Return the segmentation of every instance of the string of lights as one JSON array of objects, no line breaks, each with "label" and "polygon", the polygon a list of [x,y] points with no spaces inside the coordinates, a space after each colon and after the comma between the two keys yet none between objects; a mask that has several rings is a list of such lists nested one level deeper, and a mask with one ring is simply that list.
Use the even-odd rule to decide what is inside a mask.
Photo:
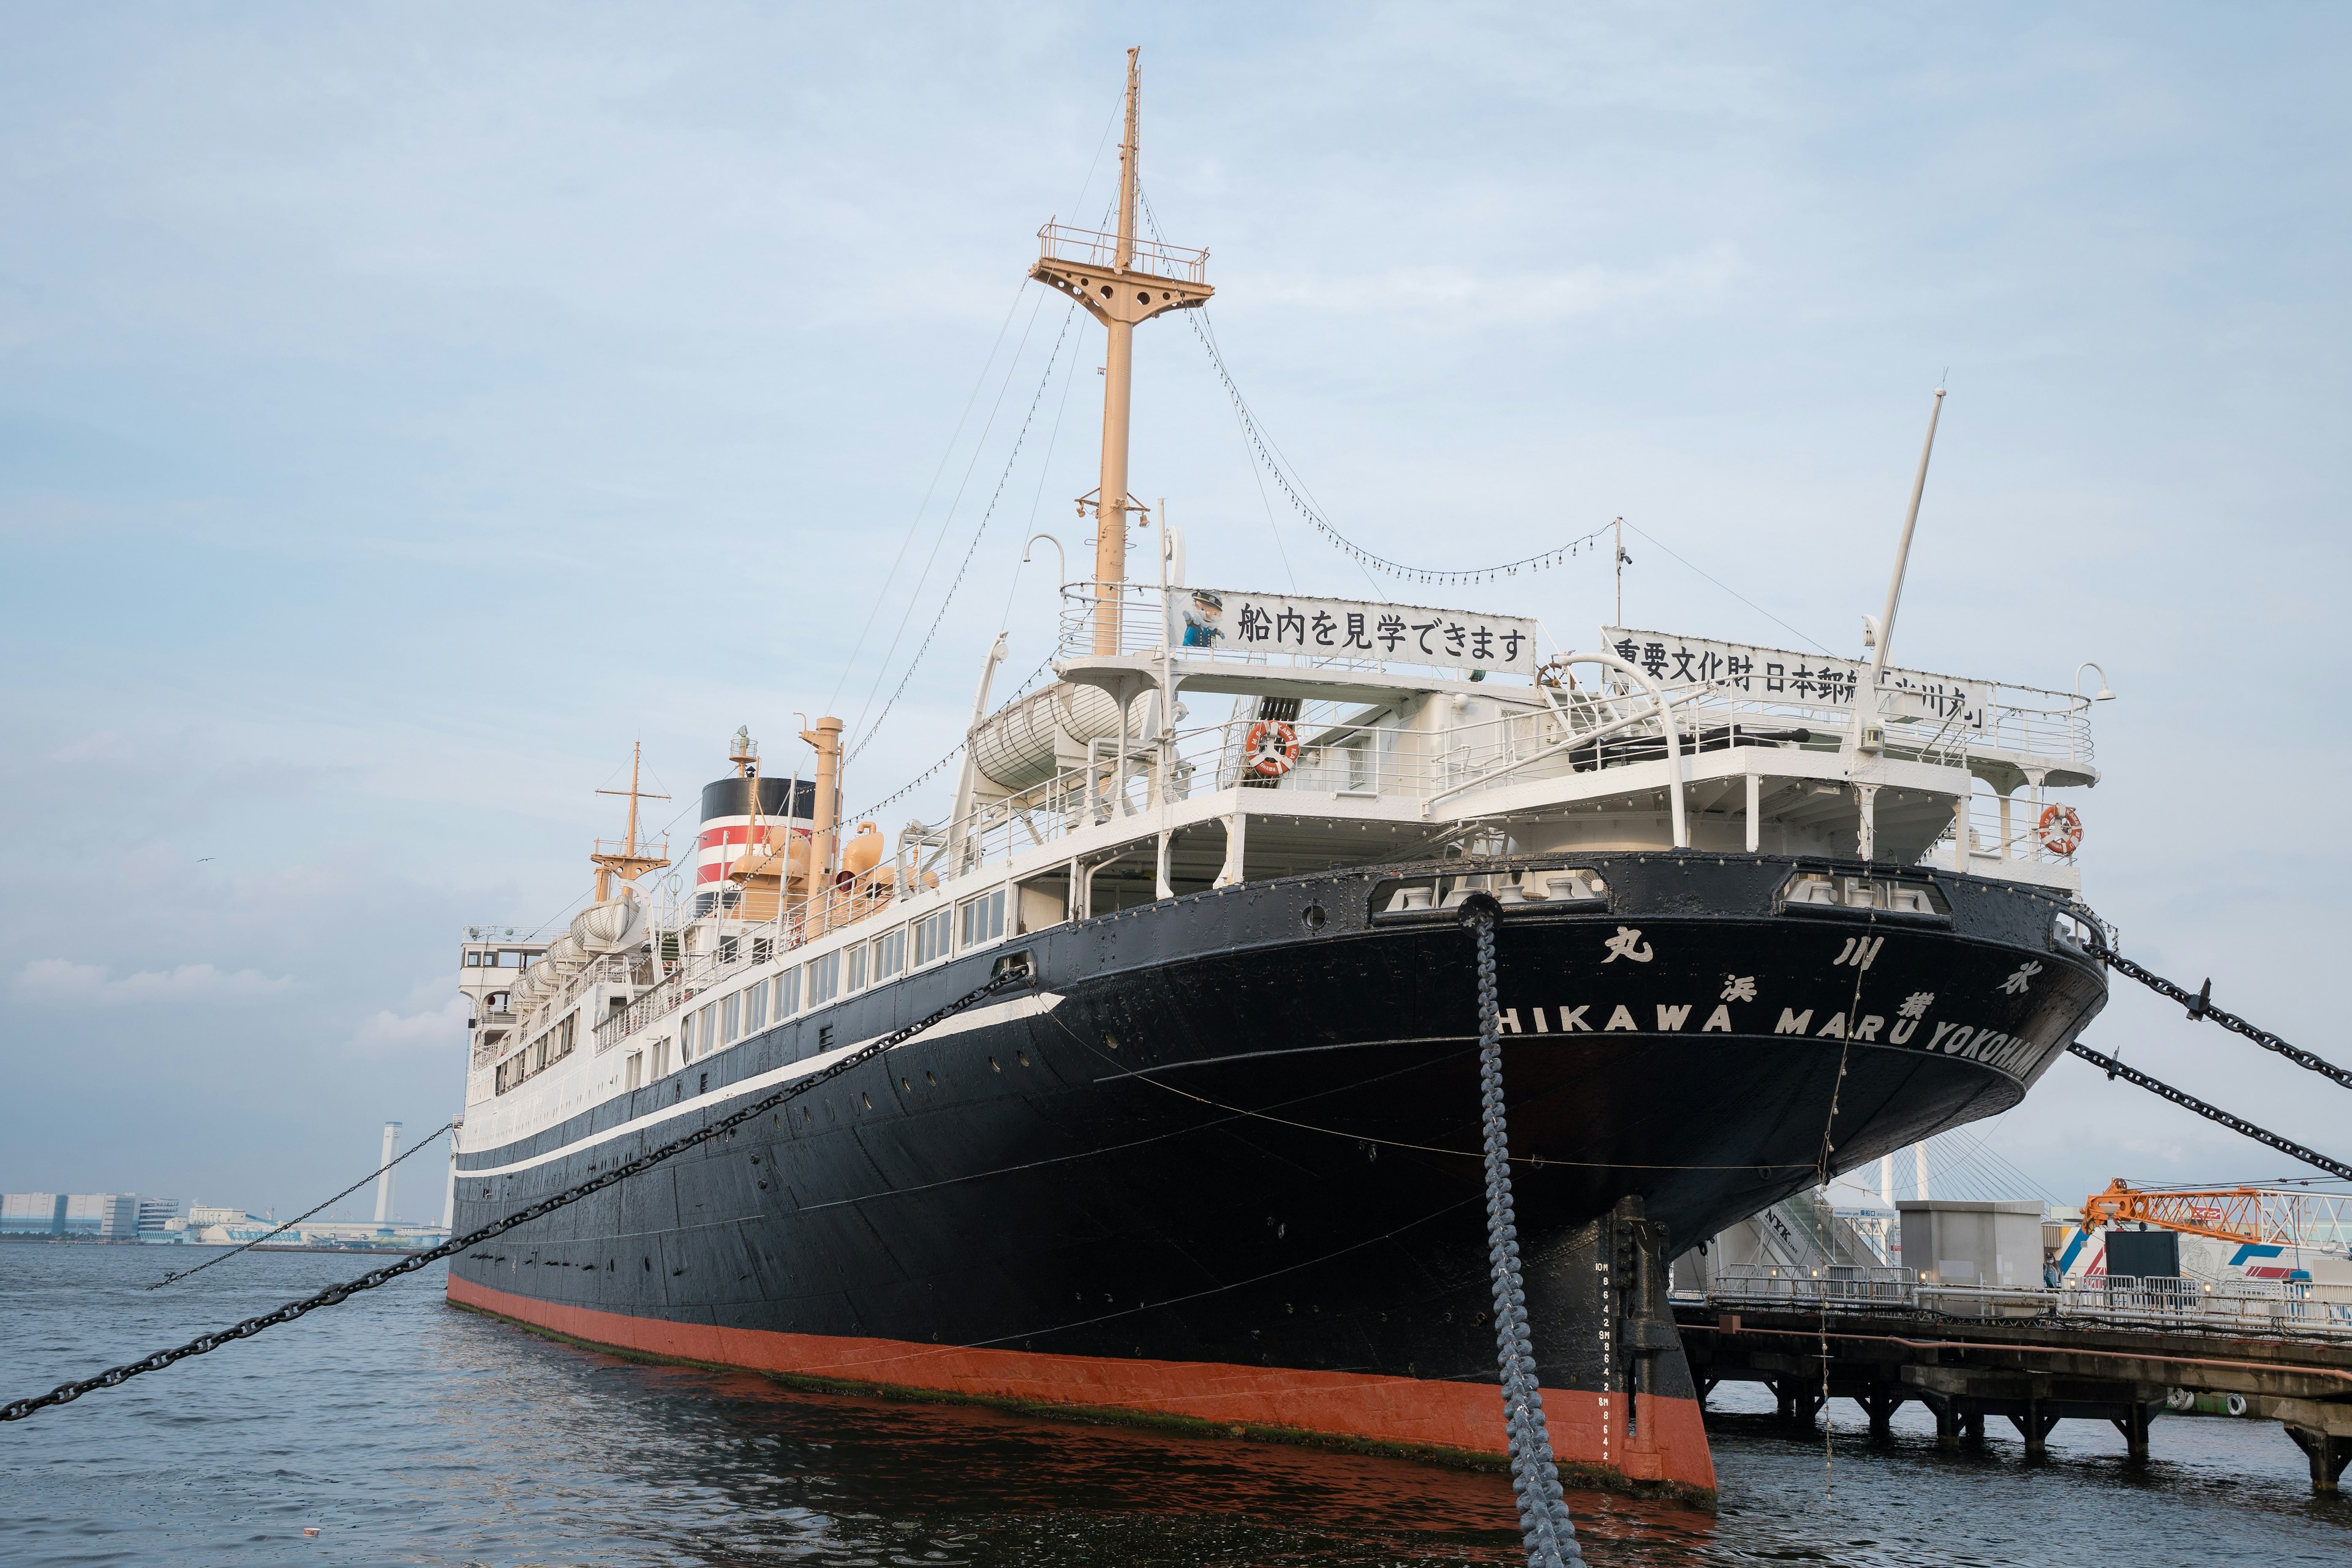
[{"label": "string of lights", "polygon": [[[935,776],[964,751],[965,742],[960,742],[955,747],[893,794],[874,805],[844,816],[843,822],[854,822],[873,816],[906,796]],[[1007,701],[1017,700],[1025,693],[1051,666],[1054,657],[1050,655],[1023,682]]]},{"label": "string of lights", "polygon": [[[1218,348],[1204,307],[1184,312],[1187,322],[1209,357],[1212,366],[1233,403],[1249,445],[1295,510],[1331,545],[1366,567],[1402,580],[1436,584],[1477,584],[1559,566],[1596,543],[1615,525],[1607,523],[1588,533],[1528,557],[1494,565],[1469,569],[1443,569],[1414,565],[1388,558],[1347,538],[1303,495],[1275,456]],[[1139,183],[1138,196],[1155,238],[1165,244],[1148,198]]]}]

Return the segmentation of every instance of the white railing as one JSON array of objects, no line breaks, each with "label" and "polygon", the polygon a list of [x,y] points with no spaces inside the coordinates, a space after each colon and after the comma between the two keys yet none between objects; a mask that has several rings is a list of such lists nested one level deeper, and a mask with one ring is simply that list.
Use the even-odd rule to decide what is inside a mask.
[{"label": "white railing", "polygon": [[1990,858],[2005,861],[2061,864],[2074,864],[2080,849],[2068,854],[2052,846],[2063,840],[2045,841],[2039,819],[2047,804],[2022,793],[2003,796],[1980,789],[1970,795],[1965,816],[1970,855],[1977,859]]},{"label": "white railing", "polygon": [[[1663,724],[1643,693],[1572,689],[1552,694],[1557,705],[1512,710],[1498,718],[1427,730],[1356,723],[1367,704],[1305,701],[1287,722],[1297,749],[1285,770],[1257,773],[1246,740],[1258,721],[1254,700],[1239,699],[1226,720],[1168,734],[1132,736],[1124,762],[1103,742],[1091,761],[1006,798],[979,804],[961,820],[924,831],[918,846],[902,839],[900,858],[763,921],[747,921],[723,950],[665,959],[659,979],[594,1027],[598,1053],[672,1012],[737,968],[762,962],[894,906],[906,888],[965,877],[1166,802],[1238,785],[1418,802],[1458,795],[1488,783],[1532,783],[1658,760],[1665,755]],[[1831,752],[1842,747],[1852,716],[1835,707],[1780,698],[1736,697],[1701,683],[1665,690],[1685,757],[1749,744]],[[1893,724],[1887,752],[1957,767],[1967,762],[1968,736],[1950,732],[1911,734]],[[629,978],[622,959],[604,959],[576,973],[526,1022],[525,1037],[544,1018],[558,1017],[589,984]],[[1129,621],[1150,610],[1153,647],[1159,631],[1157,594],[1119,610]],[[681,910],[660,923],[679,929],[691,923]]]},{"label": "white railing", "polygon": [[[1114,233],[1081,229],[1051,222],[1039,229],[1041,259],[1108,269],[1116,268],[1119,237]],[[1203,281],[1208,250],[1171,246],[1158,241],[1137,238],[1130,241],[1128,271],[1198,284]]]},{"label": "white railing", "polygon": [[1856,1312],[1896,1310],[1958,1319],[2081,1321],[2197,1331],[2242,1331],[2306,1334],[2352,1341],[2352,1286],[2254,1280],[2211,1283],[2189,1279],[2105,1277],[2079,1279],[2056,1289],[1958,1286],[1920,1280],[1909,1269],[1826,1266],[1816,1271],[1733,1265],[1723,1269],[1703,1297],[1717,1305]]}]

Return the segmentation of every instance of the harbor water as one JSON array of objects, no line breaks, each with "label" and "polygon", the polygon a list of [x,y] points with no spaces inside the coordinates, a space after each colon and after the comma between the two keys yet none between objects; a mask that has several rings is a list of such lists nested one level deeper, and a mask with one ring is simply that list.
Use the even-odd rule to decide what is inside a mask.
[{"label": "harbor water", "polygon": [[[801,1392],[756,1375],[627,1362],[446,1307],[439,1268],[0,1431],[0,1561],[17,1565],[144,1563],[720,1564],[1499,1564],[1517,1561],[1512,1500],[1504,1478],[1385,1458],[936,1403]],[[2158,1421],[2148,1466],[2130,1470],[2112,1428],[2071,1421],[2057,1428],[2047,1461],[2028,1466],[2013,1433],[1955,1458],[1938,1455],[1925,1413],[1906,1406],[1891,1445],[1871,1447],[1852,1405],[1832,1405],[1830,1442],[1776,1426],[1761,1389],[1718,1389],[1710,1423],[1723,1501],[1718,1516],[1587,1493],[1570,1499],[1594,1564],[2168,1564],[2229,1559],[2268,1563],[2352,1562],[2352,1500],[2312,1497],[2305,1461],[2273,1423],[2181,1415]],[[162,1291],[142,1287],[195,1258],[177,1249],[24,1244],[0,1246],[0,1387],[14,1397],[167,1346],[363,1271],[367,1260],[318,1254],[248,1255]]]}]

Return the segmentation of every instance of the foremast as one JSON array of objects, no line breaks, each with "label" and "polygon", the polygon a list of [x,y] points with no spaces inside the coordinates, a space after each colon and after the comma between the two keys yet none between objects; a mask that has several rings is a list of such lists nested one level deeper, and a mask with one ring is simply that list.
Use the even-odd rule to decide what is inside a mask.
[{"label": "foremast", "polygon": [[1029,276],[1068,293],[1107,329],[1103,429],[1098,488],[1090,500],[1097,523],[1093,641],[1097,654],[1119,653],[1118,589],[1125,581],[1129,514],[1146,511],[1128,491],[1134,328],[1169,310],[1200,307],[1214,293],[1203,278],[1207,253],[1151,242],[1139,245],[1136,234],[1139,141],[1139,48],[1129,49],[1117,230],[1113,235],[1066,227],[1052,220],[1039,231],[1040,255]]}]

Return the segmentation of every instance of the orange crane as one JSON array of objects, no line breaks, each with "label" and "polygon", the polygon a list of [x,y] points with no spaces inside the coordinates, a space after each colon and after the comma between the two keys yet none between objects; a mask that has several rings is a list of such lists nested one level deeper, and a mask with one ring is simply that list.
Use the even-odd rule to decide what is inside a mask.
[{"label": "orange crane", "polygon": [[2086,1234],[2114,1222],[2142,1222],[2175,1231],[2242,1243],[2308,1246],[2345,1240],[2352,1232],[2352,1196],[2258,1188],[2140,1190],[2116,1177],[2106,1190],[2085,1198],[2081,1226]]}]

